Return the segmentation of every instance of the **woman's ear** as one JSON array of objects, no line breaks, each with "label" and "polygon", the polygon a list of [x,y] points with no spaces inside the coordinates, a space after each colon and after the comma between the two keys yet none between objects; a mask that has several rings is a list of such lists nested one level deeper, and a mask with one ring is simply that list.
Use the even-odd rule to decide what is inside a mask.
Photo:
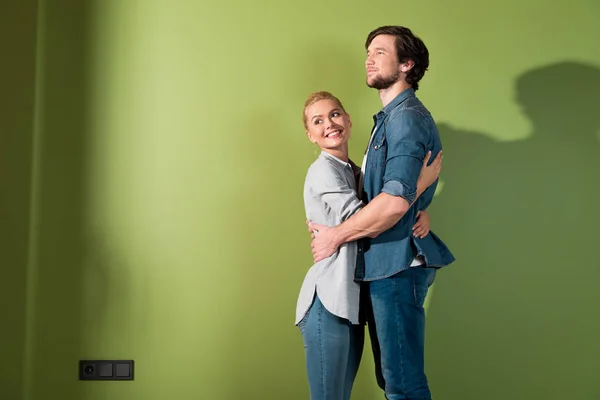
[{"label": "woman's ear", "polygon": [[305,131],[306,134],[310,141],[314,143],[317,141],[314,139],[309,131]]}]

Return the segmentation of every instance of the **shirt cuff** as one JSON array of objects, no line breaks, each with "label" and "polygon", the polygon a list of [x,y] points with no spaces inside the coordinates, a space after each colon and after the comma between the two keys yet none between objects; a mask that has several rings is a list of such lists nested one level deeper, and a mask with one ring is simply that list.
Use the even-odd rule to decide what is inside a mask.
[{"label": "shirt cuff", "polygon": [[408,186],[401,182],[396,180],[386,181],[381,191],[393,196],[398,196],[404,198],[410,205],[415,201],[416,197],[416,190],[410,190]]}]

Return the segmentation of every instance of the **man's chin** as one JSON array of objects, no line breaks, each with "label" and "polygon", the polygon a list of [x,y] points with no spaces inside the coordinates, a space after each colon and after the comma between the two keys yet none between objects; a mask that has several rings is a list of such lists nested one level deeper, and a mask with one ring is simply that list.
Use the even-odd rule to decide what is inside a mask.
[{"label": "man's chin", "polygon": [[384,90],[389,88],[395,84],[398,80],[398,78],[396,77],[392,77],[385,79],[380,76],[371,79],[367,78],[366,82],[368,87],[373,88],[379,90]]},{"label": "man's chin", "polygon": [[371,88],[372,89],[383,90],[391,88],[392,86],[395,82],[388,82],[378,80],[371,82],[367,82],[367,86]]},{"label": "man's chin", "polygon": [[376,79],[371,81],[367,80],[366,82],[368,87],[371,88],[378,90],[386,89],[390,87],[391,85],[390,83],[380,80]]}]

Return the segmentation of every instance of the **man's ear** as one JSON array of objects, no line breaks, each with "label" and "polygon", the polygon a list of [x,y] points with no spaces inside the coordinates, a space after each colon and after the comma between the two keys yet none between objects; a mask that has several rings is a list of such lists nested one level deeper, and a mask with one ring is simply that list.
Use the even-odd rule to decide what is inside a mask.
[{"label": "man's ear", "polygon": [[404,73],[408,73],[414,66],[415,64],[414,60],[410,59],[400,63],[399,68],[400,72]]},{"label": "man's ear", "polygon": [[352,123],[351,119],[350,114],[346,113],[349,123],[350,127],[352,127]]}]

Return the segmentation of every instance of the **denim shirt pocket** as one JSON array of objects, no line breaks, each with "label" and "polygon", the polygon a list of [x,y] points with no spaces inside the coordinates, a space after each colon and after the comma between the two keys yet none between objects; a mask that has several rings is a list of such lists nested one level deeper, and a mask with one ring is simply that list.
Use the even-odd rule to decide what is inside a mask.
[{"label": "denim shirt pocket", "polygon": [[385,124],[383,124],[380,129],[384,131],[382,132],[378,132],[378,133],[373,139],[371,146],[372,150],[378,151],[384,147],[386,142],[385,137]]},{"label": "denim shirt pocket", "polygon": [[371,169],[378,171],[385,165],[387,150],[386,152],[387,144],[385,134],[385,125],[382,125],[376,134],[372,141],[369,151],[368,160],[368,164]]}]

